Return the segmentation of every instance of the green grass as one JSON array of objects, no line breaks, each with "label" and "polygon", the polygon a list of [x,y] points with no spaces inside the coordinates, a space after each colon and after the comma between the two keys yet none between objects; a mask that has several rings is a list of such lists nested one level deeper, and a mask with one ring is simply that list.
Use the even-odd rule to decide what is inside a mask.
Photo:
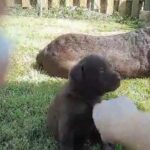
[{"label": "green grass", "polygon": [[[11,59],[11,63],[9,72],[8,77],[8,82],[6,86],[0,89],[0,150],[46,150],[50,149],[51,150],[55,149],[55,141],[51,138],[47,132],[46,127],[46,114],[49,104],[53,99],[56,94],[64,83],[65,80],[58,78],[51,78],[45,75],[38,71],[33,69],[33,66],[35,62],[35,59],[37,52],[57,36],[67,32],[88,33],[101,36],[102,32],[118,31],[122,32],[132,30],[137,27],[136,26],[123,23],[118,23],[110,19],[109,24],[107,20],[95,20],[91,21],[85,20],[76,20],[44,18],[31,17],[13,16],[7,16],[7,20],[5,17],[5,22],[2,24],[9,38],[15,43],[14,48],[15,49],[13,55]],[[145,111],[150,111],[150,96],[149,79],[135,79],[133,80],[128,80],[122,81],[121,87],[117,90],[104,96],[104,98],[109,99],[121,95],[126,95],[133,99],[136,103],[139,108]],[[119,146],[116,150],[120,150]]]}]

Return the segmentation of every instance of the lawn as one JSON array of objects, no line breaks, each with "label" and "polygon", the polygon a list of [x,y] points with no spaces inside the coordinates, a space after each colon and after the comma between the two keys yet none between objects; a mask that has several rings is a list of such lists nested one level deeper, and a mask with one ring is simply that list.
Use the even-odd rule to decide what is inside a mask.
[{"label": "lawn", "polygon": [[[48,44],[52,40],[58,36],[64,33],[72,32],[79,33],[86,33],[96,35],[109,34],[113,34],[110,32],[125,32],[130,30],[134,30],[133,26],[126,24],[122,24],[112,21],[107,21],[103,20],[99,21],[78,20],[43,18],[34,17],[12,16],[7,16],[4,23],[2,24],[8,36],[13,42],[13,55],[10,62],[11,62],[8,76],[8,80],[6,86],[0,89],[0,133],[0,150],[46,150],[50,149],[51,150],[55,149],[56,145],[55,141],[51,138],[47,132],[46,127],[46,114],[49,104],[53,99],[56,94],[62,86],[66,80],[58,78],[52,78],[34,69],[33,67],[35,63],[35,58],[39,50]],[[150,79],[134,79],[130,80],[126,80],[122,81],[120,88],[114,92],[108,94],[103,97],[107,99],[121,95],[126,95],[133,99],[137,105],[139,109],[146,111],[150,111]],[[118,150],[121,148],[116,148]]]}]

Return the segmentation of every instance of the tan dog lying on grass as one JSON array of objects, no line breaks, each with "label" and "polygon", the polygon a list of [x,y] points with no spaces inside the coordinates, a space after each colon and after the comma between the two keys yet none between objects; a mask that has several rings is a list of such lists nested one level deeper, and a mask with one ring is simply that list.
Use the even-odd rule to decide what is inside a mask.
[{"label": "tan dog lying on grass", "polygon": [[107,143],[115,144],[116,143],[121,144],[128,150],[150,150],[150,113],[147,113],[139,111],[131,100],[126,97],[118,97],[118,98],[107,101],[105,101],[105,100],[100,103],[95,105],[93,111],[93,117],[95,124],[97,128],[101,134],[102,140]]},{"label": "tan dog lying on grass", "polygon": [[116,35],[106,36],[94,36],[82,34],[68,34],[62,35],[57,38],[47,45],[43,50],[38,53],[36,60],[39,68],[41,68],[51,76],[55,76],[59,77],[68,78],[68,74],[71,69],[75,65],[83,58],[91,54],[95,54],[100,56],[106,59],[121,76],[123,78],[127,78],[150,77],[150,59],[148,56],[150,49],[150,27],[139,29],[138,30],[127,33],[120,34]]}]

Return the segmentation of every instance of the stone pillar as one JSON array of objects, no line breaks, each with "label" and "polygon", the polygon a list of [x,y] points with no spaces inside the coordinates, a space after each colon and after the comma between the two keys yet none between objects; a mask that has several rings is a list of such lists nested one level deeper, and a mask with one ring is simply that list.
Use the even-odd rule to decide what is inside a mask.
[{"label": "stone pillar", "polygon": [[150,11],[150,0],[145,0],[144,7],[145,12],[146,11]]},{"label": "stone pillar", "polygon": [[94,10],[100,11],[100,0],[95,0],[94,5]]},{"label": "stone pillar", "polygon": [[111,15],[113,14],[114,8],[114,0],[107,0],[107,5],[106,14]]},{"label": "stone pillar", "polygon": [[15,5],[15,0],[7,0],[6,2],[8,7],[14,7]]},{"label": "stone pillar", "polygon": [[52,6],[52,0],[48,0],[48,8],[51,8]]},{"label": "stone pillar", "polygon": [[100,12],[102,13],[106,13],[107,5],[107,0],[100,0]]},{"label": "stone pillar", "polygon": [[139,10],[140,4],[140,0],[133,0],[132,2],[132,6],[131,17],[133,17],[136,18],[134,17],[138,18],[139,16]]},{"label": "stone pillar", "polygon": [[140,13],[140,18],[139,16],[140,20],[147,22],[150,22],[150,0],[145,0],[144,7],[144,11],[143,9]]},{"label": "stone pillar", "polygon": [[73,4],[74,6],[78,6],[79,8],[80,4],[80,0],[73,0]]},{"label": "stone pillar", "polygon": [[42,17],[43,13],[43,0],[37,0],[37,4],[38,16]]},{"label": "stone pillar", "polygon": [[44,3],[43,8],[46,10],[48,10],[49,5],[48,4],[48,0],[44,0]]},{"label": "stone pillar", "polygon": [[114,11],[118,11],[119,5],[119,0],[114,0]]},{"label": "stone pillar", "polygon": [[142,10],[140,13],[139,19],[146,22],[150,22],[150,11],[148,11]]},{"label": "stone pillar", "polygon": [[[127,2],[126,2],[126,16],[131,16],[132,13],[132,7],[133,6],[132,3],[134,0],[127,0]],[[139,9],[139,7],[138,8],[135,8],[135,9]],[[135,0],[135,1],[138,1],[138,0]],[[134,9],[134,8],[133,9]]]},{"label": "stone pillar", "polygon": [[30,0],[22,0],[22,7],[25,8],[31,8]]},{"label": "stone pillar", "polygon": [[112,15],[114,10],[114,0],[101,0],[100,3],[100,12],[103,13],[110,15]]},{"label": "stone pillar", "polygon": [[126,14],[126,4],[127,0],[120,0],[119,5],[119,12],[121,16],[125,16]]},{"label": "stone pillar", "polygon": [[86,8],[87,6],[87,0],[80,0],[80,7],[82,7]]},{"label": "stone pillar", "polygon": [[66,6],[68,7],[72,7],[73,5],[73,0],[66,0]]},{"label": "stone pillar", "polygon": [[[22,0],[15,0],[15,4],[22,4]],[[10,0],[10,1],[11,1],[12,0]]]},{"label": "stone pillar", "polygon": [[66,0],[60,0],[60,6],[64,7],[65,5],[66,7]]},{"label": "stone pillar", "polygon": [[90,9],[90,0],[87,0],[87,8]]},{"label": "stone pillar", "polygon": [[94,10],[94,4],[95,0],[91,0],[91,10]]},{"label": "stone pillar", "polygon": [[57,8],[61,7],[60,6],[60,0],[52,0],[52,7]]}]

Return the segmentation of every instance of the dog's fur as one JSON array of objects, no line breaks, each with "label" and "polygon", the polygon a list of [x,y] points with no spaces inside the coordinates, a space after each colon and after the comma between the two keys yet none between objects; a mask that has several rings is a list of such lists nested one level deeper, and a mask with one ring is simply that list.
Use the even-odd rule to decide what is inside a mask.
[{"label": "dog's fur", "polygon": [[101,56],[105,58],[123,78],[150,77],[150,68],[149,61],[147,56],[150,49],[150,26],[133,32],[116,35],[108,36],[95,36],[79,34],[69,34],[63,35],[57,38],[53,41],[41,51],[37,56],[37,64],[45,70],[49,75],[61,77],[68,78],[68,73],[71,68],[80,60],[86,56],[90,54],[96,54]]},{"label": "dog's fur", "polygon": [[[120,84],[120,78],[118,74],[112,71],[110,67],[105,60],[95,55],[90,55],[81,60],[76,66],[74,66],[70,73],[69,81],[60,93],[56,97],[52,104],[50,106],[48,114],[48,126],[51,133],[59,143],[59,150],[79,150],[84,149],[84,145],[89,139],[92,144],[98,142],[102,144],[101,138],[94,125],[92,117],[92,113],[93,105],[99,101],[100,96],[107,92],[115,90]],[[103,149],[108,149],[108,145],[104,145]]]},{"label": "dog's fur", "polygon": [[93,116],[94,122],[97,128],[100,132],[101,134],[102,140],[108,143],[116,144],[122,144],[126,150],[149,150],[150,148],[150,132],[149,134],[150,128],[150,113],[145,113],[138,110],[135,105],[131,100],[126,97],[118,97],[118,98],[107,101],[103,101],[99,104],[95,104],[93,111]]}]

